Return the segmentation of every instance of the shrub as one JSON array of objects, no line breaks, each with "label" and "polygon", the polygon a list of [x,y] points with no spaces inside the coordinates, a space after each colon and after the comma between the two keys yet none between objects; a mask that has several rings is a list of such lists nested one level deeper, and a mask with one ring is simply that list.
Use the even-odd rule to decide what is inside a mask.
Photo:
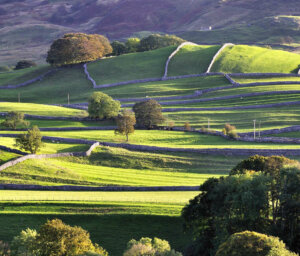
[{"label": "shrub", "polygon": [[133,110],[135,114],[137,125],[141,127],[145,127],[149,129],[160,124],[164,122],[164,118],[162,114],[162,108],[160,104],[156,101],[152,99],[147,101],[137,103],[133,106]]},{"label": "shrub", "polygon": [[22,60],[18,62],[15,68],[15,70],[18,70],[28,68],[35,66],[36,66],[38,65],[34,62],[29,60]]},{"label": "shrub", "polygon": [[96,60],[112,52],[112,48],[109,41],[106,37],[99,35],[89,35],[82,33],[70,33],[64,35],[63,38],[58,39],[53,42],[48,52],[47,59],[48,63],[55,66],[70,65],[79,63],[83,63]]},{"label": "shrub", "polygon": [[20,148],[22,150],[28,151],[32,154],[34,154],[38,152],[42,146],[43,145],[42,140],[42,136],[38,127],[37,126],[33,126],[33,128],[29,129],[26,134],[22,134],[17,137],[16,140],[16,146]]},{"label": "shrub", "polygon": [[7,72],[12,70],[7,66],[0,66],[0,72]]},{"label": "shrub", "polygon": [[[11,252],[9,244],[2,241],[0,241],[0,255],[3,256],[10,256],[11,254]],[[29,254],[28,256],[30,256]]]},{"label": "shrub", "polygon": [[90,239],[89,233],[80,227],[74,227],[64,224],[60,219],[55,219],[53,220],[49,220],[42,226],[37,235],[36,241],[36,245],[39,250],[40,255],[55,256],[66,256],[89,255],[94,255],[90,253],[96,253],[96,255],[107,256],[107,252],[102,248],[96,244],[93,244]]},{"label": "shrub", "polygon": [[1,125],[7,128],[14,129],[15,129],[19,126],[21,126],[28,127],[30,123],[29,121],[24,120],[24,114],[20,112],[11,111],[10,113],[9,111],[6,117],[5,121],[2,122]]},{"label": "shrub", "polygon": [[225,125],[222,131],[224,135],[228,135],[227,136],[234,139],[239,137],[237,133],[236,128],[235,126],[229,124],[225,124]]},{"label": "shrub", "polygon": [[230,236],[227,241],[221,244],[215,256],[233,256],[231,255],[240,256],[246,256],[244,255],[251,256],[295,256],[297,255],[286,249],[286,247],[284,243],[280,241],[277,237],[268,236],[264,234],[256,233],[257,232],[244,231],[246,232],[236,233]]},{"label": "shrub", "polygon": [[37,231],[27,228],[28,229],[22,231],[19,235],[14,237],[11,246],[12,255],[17,256],[25,256],[23,255],[30,256],[35,256],[38,254],[38,250],[35,248],[36,242]]},{"label": "shrub", "polygon": [[140,46],[140,39],[138,38],[131,38],[127,39],[127,40],[125,44],[127,52],[130,53],[137,52]]},{"label": "shrub", "polygon": [[191,127],[189,122],[186,122],[184,125],[184,130],[187,131],[191,131]]},{"label": "shrub", "polygon": [[90,117],[96,119],[108,119],[117,116],[119,112],[121,106],[119,101],[114,100],[109,96],[108,95],[101,92],[94,92],[91,96],[89,100],[88,111]]},{"label": "shrub", "polygon": [[171,250],[171,248],[169,244],[166,240],[162,240],[158,238],[150,239],[152,238],[145,237],[147,238],[142,238],[138,241],[137,241],[133,239],[129,242],[127,246],[127,250],[124,252],[123,256],[175,256],[182,256],[182,254],[173,250]]}]

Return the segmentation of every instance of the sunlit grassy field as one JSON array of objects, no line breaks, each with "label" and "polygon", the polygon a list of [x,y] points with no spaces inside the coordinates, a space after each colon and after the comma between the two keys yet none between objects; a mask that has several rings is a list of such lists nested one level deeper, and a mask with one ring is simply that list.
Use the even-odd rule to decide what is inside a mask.
[{"label": "sunlit grassy field", "polygon": [[219,50],[220,46],[208,46],[200,45],[196,46],[192,45],[187,45],[180,49],[180,50],[172,59],[169,65],[168,76],[176,76],[181,75],[198,74],[206,72],[211,61],[216,52]]},{"label": "sunlit grassy field", "polygon": [[98,85],[103,84],[112,83],[124,81],[147,78],[158,78],[163,76],[164,71],[164,67],[169,55],[177,48],[174,46],[169,47],[163,48],[156,50],[138,53],[134,53],[126,54],[119,56],[111,58],[104,59],[88,64],[88,69],[91,75]]},{"label": "sunlit grassy field", "polygon": [[87,112],[82,110],[68,108],[56,106],[44,105],[42,104],[24,103],[0,102],[0,112],[5,112],[14,111],[21,112],[25,114],[37,115],[48,116],[72,116],[83,117],[87,116]]},{"label": "sunlit grassy field", "polygon": [[299,66],[300,58],[299,54],[291,53],[284,51],[278,50],[274,50],[255,46],[239,45],[227,47],[217,59],[211,70],[228,73],[249,73],[253,72],[262,73],[294,73],[298,72]]}]

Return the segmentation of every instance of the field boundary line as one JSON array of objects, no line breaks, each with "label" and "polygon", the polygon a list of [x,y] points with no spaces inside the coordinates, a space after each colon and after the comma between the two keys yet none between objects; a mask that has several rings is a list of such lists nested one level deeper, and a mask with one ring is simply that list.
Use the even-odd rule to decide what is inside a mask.
[{"label": "field boundary line", "polygon": [[169,64],[171,60],[180,50],[182,48],[187,45],[196,46],[197,46],[199,45],[191,42],[185,42],[181,44],[180,44],[175,51],[172,52],[170,56],[169,56],[165,65],[165,69],[164,74],[162,78],[164,81],[165,77],[166,79],[168,75],[168,70]]},{"label": "field boundary line", "polygon": [[39,154],[41,155],[33,154],[28,154],[13,160],[7,162],[0,166],[0,171],[2,171],[17,164],[27,160],[30,159],[35,159],[54,158],[60,157],[79,156],[90,156],[93,150],[100,145],[99,142],[94,142],[87,151],[81,152],[69,152],[65,153],[47,154]]},{"label": "field boundary line", "polygon": [[206,73],[210,73],[213,66],[216,60],[223,51],[224,50],[229,46],[234,46],[234,44],[230,43],[225,43],[218,51],[214,56],[206,72]]},{"label": "field boundary line", "polygon": [[47,76],[57,71],[59,69],[53,69],[51,70],[50,70],[43,74],[37,77],[32,79],[16,85],[8,85],[0,86],[0,89],[16,89],[18,88],[27,86],[39,81],[41,81]]}]

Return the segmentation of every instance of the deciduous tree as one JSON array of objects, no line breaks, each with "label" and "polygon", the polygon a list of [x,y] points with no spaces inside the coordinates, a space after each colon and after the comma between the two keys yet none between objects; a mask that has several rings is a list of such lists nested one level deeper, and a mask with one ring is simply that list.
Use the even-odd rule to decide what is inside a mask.
[{"label": "deciduous tree", "polygon": [[101,92],[94,92],[91,96],[89,100],[88,111],[90,117],[96,119],[107,119],[115,117],[118,115],[120,108],[120,103],[121,102],[113,100],[110,96]]},{"label": "deciduous tree", "polygon": [[26,120],[24,120],[24,114],[20,112],[19,112],[12,111],[7,114],[5,121],[2,122],[1,125],[8,128],[12,129],[16,129],[18,126],[23,127],[28,127],[30,124],[30,122]]},{"label": "deciduous tree", "polygon": [[36,126],[34,126],[30,129],[28,129],[27,133],[19,135],[16,139],[16,146],[20,148],[22,150],[28,151],[32,154],[34,154],[38,152],[42,146],[43,145],[42,140],[42,136],[38,127]]},{"label": "deciduous tree", "polygon": [[129,139],[129,134],[133,134],[134,132],[134,126],[136,123],[136,121],[134,113],[128,110],[124,110],[121,114],[120,113],[116,119],[117,124],[117,128],[115,131],[116,134],[121,134],[126,136],[126,140],[128,143]]},{"label": "deciduous tree", "polygon": [[90,35],[82,33],[70,33],[63,36],[63,37],[54,41],[51,46],[47,56],[47,62],[52,65],[56,66],[69,65],[88,62],[98,59],[112,52],[112,48],[108,39],[101,35],[95,35],[97,34]]}]

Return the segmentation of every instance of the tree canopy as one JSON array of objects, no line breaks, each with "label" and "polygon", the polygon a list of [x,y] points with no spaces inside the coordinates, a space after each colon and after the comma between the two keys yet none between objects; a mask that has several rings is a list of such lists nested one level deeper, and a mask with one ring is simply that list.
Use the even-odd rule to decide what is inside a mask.
[{"label": "tree canopy", "polygon": [[28,129],[27,133],[19,135],[16,139],[16,146],[20,148],[22,150],[28,151],[32,154],[34,154],[38,152],[42,146],[43,145],[42,140],[42,136],[38,127],[36,126],[34,126],[30,129]]},{"label": "tree canopy", "polygon": [[58,39],[53,42],[48,53],[47,58],[47,62],[52,65],[57,66],[68,65],[88,62],[93,61],[102,57],[112,52],[112,48],[108,39],[101,35],[94,34],[90,35],[82,33],[69,33]]},{"label": "tree canopy", "polygon": [[134,126],[136,123],[136,121],[134,113],[128,110],[124,110],[121,114],[120,113],[116,119],[117,124],[117,128],[115,131],[116,134],[121,134],[126,136],[126,140],[128,143],[129,139],[129,134],[135,133],[134,132]]},{"label": "tree canopy", "polygon": [[[262,233],[271,234],[271,232],[282,239],[292,251],[299,252],[300,236],[300,224],[299,220],[300,210],[300,169],[296,166],[283,166],[276,172],[276,164],[271,167],[264,170],[264,165],[257,165],[257,169],[262,171],[245,171],[244,169],[242,174],[238,173],[234,173],[227,177],[222,177],[218,179],[208,179],[199,189],[203,192],[189,202],[190,203],[183,209],[182,214],[185,221],[185,228],[193,231],[197,242],[192,246],[190,255],[214,256],[217,248],[223,242],[232,234],[246,230],[251,230]],[[277,156],[267,158],[256,156],[241,162],[238,167],[243,167],[245,163],[253,163],[251,160],[255,159],[254,163],[259,164],[258,159],[279,163],[284,159],[284,161],[296,163],[297,162]]]},{"label": "tree canopy", "polygon": [[176,36],[172,35],[167,35],[153,34],[149,36],[144,38],[140,41],[140,45],[139,50],[142,51],[146,51],[153,50],[169,46],[175,46],[179,45],[184,42],[185,42],[185,40]]},{"label": "tree canopy", "polygon": [[2,122],[1,125],[7,128],[14,129],[14,130],[19,126],[24,127],[28,127],[30,123],[30,122],[25,120],[24,118],[24,114],[20,112],[12,111],[10,112],[8,112],[7,117],[6,115],[5,121]]},{"label": "tree canopy", "polygon": [[90,117],[96,119],[107,119],[115,117],[118,115],[120,108],[120,103],[121,102],[113,100],[110,96],[101,92],[94,92],[91,96],[89,100],[88,111]]},{"label": "tree canopy", "polygon": [[147,101],[137,103],[133,106],[133,110],[135,114],[137,125],[141,127],[152,128],[157,125],[162,124],[165,119],[162,114],[162,108],[160,104],[156,101],[152,99]]},{"label": "tree canopy", "polygon": [[276,237],[270,236],[264,235],[266,234],[261,234],[256,232],[244,231],[245,232],[236,233],[232,235],[222,244],[220,246],[215,256],[243,256],[247,255],[248,256],[297,256],[296,254],[291,252],[286,248],[285,244]]},{"label": "tree canopy", "polygon": [[17,64],[15,68],[15,70],[23,69],[35,66],[36,66],[38,65],[34,62],[29,60],[20,60]]}]

